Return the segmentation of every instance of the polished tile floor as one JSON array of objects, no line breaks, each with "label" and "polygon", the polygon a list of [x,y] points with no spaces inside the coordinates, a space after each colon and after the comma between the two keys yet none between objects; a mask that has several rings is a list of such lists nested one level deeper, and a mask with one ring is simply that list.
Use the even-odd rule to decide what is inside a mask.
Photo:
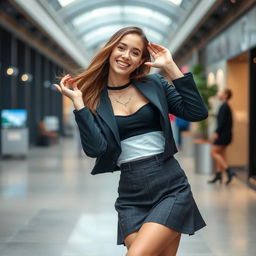
[{"label": "polished tile floor", "polygon": [[[125,247],[116,245],[116,231],[117,217],[114,208],[114,204],[117,194],[117,188],[119,176],[119,172],[93,176],[89,173],[94,161],[86,156],[79,157],[77,143],[72,139],[62,139],[59,144],[48,148],[31,148],[29,155],[26,159],[1,159],[0,166],[0,256],[120,256],[124,256],[126,251]],[[178,152],[177,157],[188,175],[196,201],[208,225],[207,227],[192,236],[183,235],[180,247],[177,256],[256,256],[256,192],[248,188],[244,183],[239,180],[234,181],[230,186],[220,185],[206,185],[207,175],[195,174],[193,170],[193,158],[184,157]]]}]

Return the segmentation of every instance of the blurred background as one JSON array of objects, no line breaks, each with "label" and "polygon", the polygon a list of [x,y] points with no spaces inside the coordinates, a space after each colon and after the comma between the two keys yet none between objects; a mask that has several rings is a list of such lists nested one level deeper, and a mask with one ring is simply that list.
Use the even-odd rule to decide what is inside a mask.
[{"label": "blurred background", "polygon": [[[184,73],[192,72],[209,109],[209,118],[203,123],[191,123],[180,129],[176,117],[170,115],[170,120],[180,152],[176,155],[187,172],[196,198],[208,225],[206,229],[191,237],[184,236],[178,255],[217,256],[255,256],[256,214],[256,27],[256,0],[47,0],[0,0],[0,112],[1,117],[0,146],[0,255],[66,255],[124,255],[125,248],[115,246],[117,217],[113,205],[116,197],[119,173],[91,176],[90,172],[94,161],[82,152],[77,128],[74,119],[72,102],[60,95],[53,85],[65,73],[73,73],[86,68],[94,55],[114,32],[125,26],[138,26],[144,30],[150,41],[167,47],[171,52],[175,61]],[[229,187],[221,184],[208,185],[206,180],[213,174],[214,164],[210,155],[211,139],[216,126],[216,116],[220,103],[217,97],[217,90],[228,87],[234,93],[230,103],[233,115],[233,140],[227,151],[227,161],[237,176]],[[155,69],[151,71],[166,76],[163,71]]]}]

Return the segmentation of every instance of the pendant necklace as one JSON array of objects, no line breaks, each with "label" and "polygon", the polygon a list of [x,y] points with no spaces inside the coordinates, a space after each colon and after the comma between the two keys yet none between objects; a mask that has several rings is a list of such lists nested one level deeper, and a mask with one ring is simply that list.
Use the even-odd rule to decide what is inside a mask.
[{"label": "pendant necklace", "polygon": [[[107,89],[110,90],[121,90],[126,88],[131,85],[132,82],[130,80],[129,82],[121,86],[117,86],[113,87],[112,85],[112,87],[107,85]],[[129,99],[125,102],[123,102],[119,100],[120,98],[119,96],[119,99],[115,98],[112,94],[111,96],[115,102],[116,102],[126,107],[127,109],[127,105],[131,100],[133,96],[133,94],[130,94]]]}]

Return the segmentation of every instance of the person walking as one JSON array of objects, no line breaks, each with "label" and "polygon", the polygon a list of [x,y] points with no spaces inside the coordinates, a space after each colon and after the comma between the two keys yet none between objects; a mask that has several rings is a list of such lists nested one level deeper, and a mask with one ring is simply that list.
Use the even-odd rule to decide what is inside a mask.
[{"label": "person walking", "polygon": [[232,112],[230,107],[228,103],[232,96],[232,91],[226,88],[219,91],[217,96],[222,103],[219,109],[217,116],[217,127],[213,136],[213,143],[211,151],[212,156],[215,161],[216,170],[215,177],[207,182],[210,184],[216,183],[218,181],[222,184],[222,173],[225,171],[228,177],[226,183],[227,186],[236,175],[228,166],[226,159],[226,150],[227,146],[231,143],[232,139]]},{"label": "person walking", "polygon": [[[96,55],[86,70],[82,73],[73,78],[69,75],[64,76],[56,87],[64,95],[72,100],[75,108],[74,113],[80,132],[83,149],[86,155],[97,158],[91,173],[92,175],[120,170],[120,177],[115,208],[118,214],[118,221],[117,244],[127,246],[127,256],[175,256],[178,249],[181,233],[192,235],[206,225],[199,211],[195,201],[186,174],[173,155],[177,152],[168,116],[168,112],[189,121],[199,121],[204,119],[209,115],[195,84],[191,73],[183,74],[176,65],[169,50],[162,46],[148,41],[142,29],[135,27],[125,27],[116,32]],[[162,69],[167,73],[172,81],[173,85],[169,84],[160,74],[149,74],[151,67]]]},{"label": "person walking", "polygon": [[189,129],[190,123],[188,121],[178,117],[175,117],[175,124],[178,130],[178,144],[177,142],[179,149],[182,149],[182,132],[190,130]]}]

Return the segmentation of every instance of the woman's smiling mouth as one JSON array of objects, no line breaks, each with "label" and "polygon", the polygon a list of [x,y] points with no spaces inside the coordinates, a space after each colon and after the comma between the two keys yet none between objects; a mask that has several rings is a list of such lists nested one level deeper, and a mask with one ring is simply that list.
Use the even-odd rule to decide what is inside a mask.
[{"label": "woman's smiling mouth", "polygon": [[116,61],[116,62],[118,65],[119,66],[123,68],[129,67],[131,65],[127,63],[119,60]]}]

